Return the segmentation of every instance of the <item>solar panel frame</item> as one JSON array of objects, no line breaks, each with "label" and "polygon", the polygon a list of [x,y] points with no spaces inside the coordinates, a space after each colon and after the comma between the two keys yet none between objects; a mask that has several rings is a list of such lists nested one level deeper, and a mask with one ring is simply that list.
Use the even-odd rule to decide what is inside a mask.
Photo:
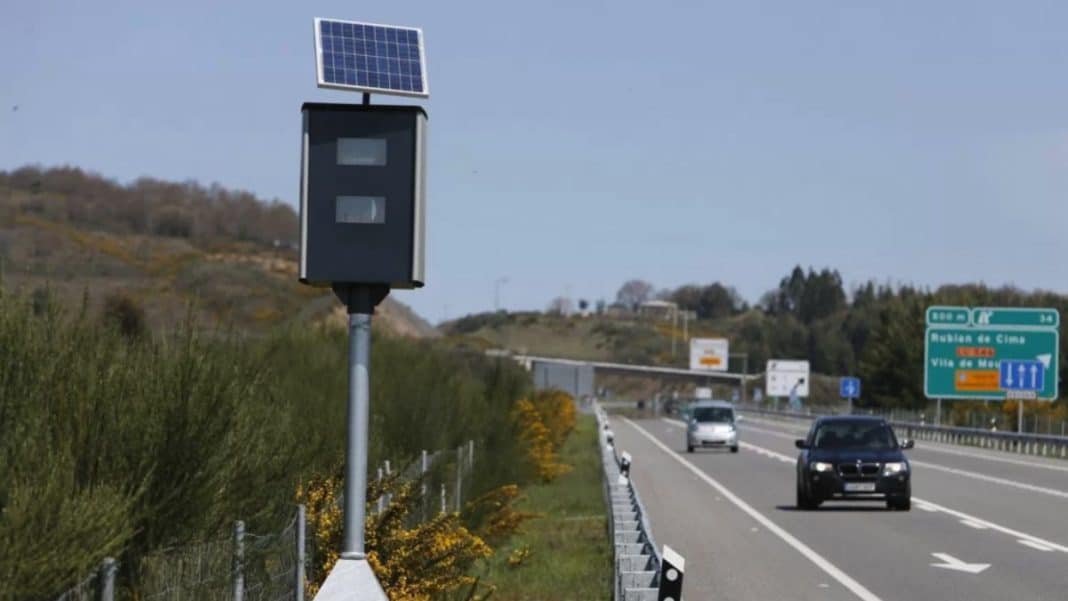
[{"label": "solar panel frame", "polygon": [[[425,98],[429,97],[429,88],[425,56],[425,40],[422,28],[323,18],[316,17],[313,24],[316,55],[317,86],[323,88],[379,94],[383,94]],[[325,77],[324,48],[321,24],[324,22],[345,25],[378,28],[384,29],[387,33],[404,31],[409,32],[415,32],[417,39],[419,75],[418,80],[421,85],[421,91],[401,89],[396,87],[383,87],[379,85],[369,85],[372,72],[368,69],[368,85],[341,83],[329,80]],[[389,60],[384,57],[376,57],[378,61]],[[377,83],[377,70],[374,71],[375,83]],[[352,71],[357,70],[354,64]]]}]

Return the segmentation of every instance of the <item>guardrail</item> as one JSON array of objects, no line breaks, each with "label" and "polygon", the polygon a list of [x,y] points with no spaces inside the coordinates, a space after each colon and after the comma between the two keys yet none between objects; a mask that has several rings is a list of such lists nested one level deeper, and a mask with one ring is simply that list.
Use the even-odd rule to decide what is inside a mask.
[{"label": "guardrail", "polygon": [[[993,431],[984,429],[941,426],[929,424],[887,420],[899,437],[943,443],[977,447],[1038,456],[1068,458],[1068,437],[1055,435]],[[738,406],[739,411],[777,417],[801,420],[811,420],[821,415],[815,414],[791,412],[744,406]]]},{"label": "guardrail", "polygon": [[609,536],[613,543],[613,601],[681,601],[684,564],[684,559],[665,545],[660,553],[653,537],[640,498],[628,475],[632,459],[628,453],[617,454],[614,437],[603,409],[595,403],[594,408],[598,426],[599,447],[601,451],[604,480],[604,494],[608,515]]}]

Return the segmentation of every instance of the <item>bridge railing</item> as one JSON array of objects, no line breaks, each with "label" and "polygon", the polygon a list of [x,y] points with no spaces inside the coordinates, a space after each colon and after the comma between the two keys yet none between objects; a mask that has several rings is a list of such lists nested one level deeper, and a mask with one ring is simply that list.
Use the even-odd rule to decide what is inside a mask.
[{"label": "bridge railing", "polygon": [[[922,423],[887,420],[899,437],[950,444],[978,447],[1001,451],[1048,457],[1068,458],[1068,437],[1057,435],[995,431],[977,428],[953,427]],[[811,420],[821,415],[814,413],[804,413],[776,410],[748,405],[739,405],[738,410],[745,412],[794,420]]]},{"label": "bridge railing", "polygon": [[662,554],[653,537],[641,499],[629,476],[631,460],[630,454],[617,452],[613,434],[609,427],[607,416],[601,407],[595,404],[594,409],[597,421],[604,479],[604,494],[608,515],[609,535],[613,544],[613,601],[681,601],[684,561],[666,545]]}]

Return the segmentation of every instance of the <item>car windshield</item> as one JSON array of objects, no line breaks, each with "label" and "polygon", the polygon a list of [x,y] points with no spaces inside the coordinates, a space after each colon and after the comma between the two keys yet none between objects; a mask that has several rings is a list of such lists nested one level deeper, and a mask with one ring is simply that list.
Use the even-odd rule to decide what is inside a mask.
[{"label": "car windshield", "polygon": [[692,416],[698,422],[733,423],[733,409],[722,407],[698,407],[693,409]]},{"label": "car windshield", "polygon": [[891,430],[886,424],[855,421],[843,421],[826,423],[820,426],[815,434],[813,447],[820,449],[838,449],[851,448],[881,450],[897,448],[897,443]]}]

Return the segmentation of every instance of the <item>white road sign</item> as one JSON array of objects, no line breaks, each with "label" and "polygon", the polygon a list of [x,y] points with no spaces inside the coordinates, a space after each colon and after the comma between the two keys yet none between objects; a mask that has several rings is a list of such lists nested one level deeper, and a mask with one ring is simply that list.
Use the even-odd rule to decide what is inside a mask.
[{"label": "white road sign", "polygon": [[728,371],[729,345],[727,338],[712,338],[708,339],[692,338],[690,342],[690,369],[697,371]]},{"label": "white road sign", "polygon": [[798,397],[806,399],[809,394],[810,370],[809,361],[787,360],[774,360],[767,361],[766,378],[766,387],[767,395],[773,397],[790,397],[795,388]]}]

